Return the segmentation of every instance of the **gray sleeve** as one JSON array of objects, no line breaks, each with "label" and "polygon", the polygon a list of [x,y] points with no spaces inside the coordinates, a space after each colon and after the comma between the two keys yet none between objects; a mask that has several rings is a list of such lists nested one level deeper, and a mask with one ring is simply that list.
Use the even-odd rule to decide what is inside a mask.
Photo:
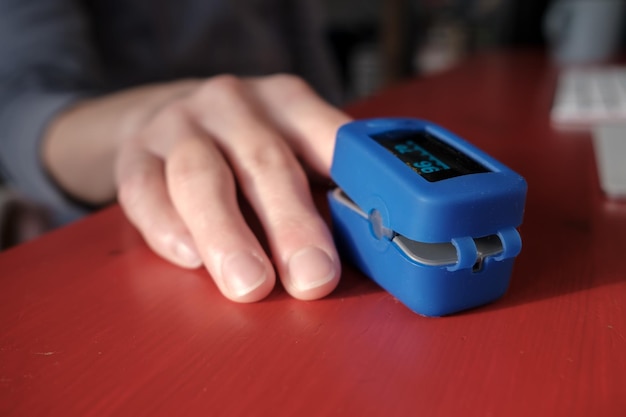
[{"label": "gray sleeve", "polygon": [[99,73],[97,58],[91,45],[88,23],[77,1],[70,0],[0,0],[0,173],[6,182],[29,198],[49,208],[56,224],[61,224],[75,219],[87,212],[86,208],[68,198],[46,174],[40,159],[40,141],[48,123],[56,114],[82,97],[89,95],[98,88]]}]

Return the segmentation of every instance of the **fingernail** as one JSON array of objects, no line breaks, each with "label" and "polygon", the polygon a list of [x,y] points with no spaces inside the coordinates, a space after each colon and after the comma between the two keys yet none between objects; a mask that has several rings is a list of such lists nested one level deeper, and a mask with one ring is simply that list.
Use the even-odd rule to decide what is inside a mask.
[{"label": "fingernail", "polygon": [[230,293],[237,297],[241,297],[250,293],[263,284],[267,278],[267,270],[261,258],[251,253],[245,252],[238,252],[228,256],[224,261],[222,267],[222,275],[224,283]]},{"label": "fingernail", "polygon": [[331,258],[322,250],[316,247],[307,247],[296,252],[290,259],[288,263],[289,274],[293,287],[299,291],[305,291],[322,286],[334,279],[336,273],[334,264]]},{"label": "fingernail", "polygon": [[174,254],[179,260],[182,265],[191,268],[196,268],[202,265],[202,261],[192,242],[188,241],[184,238],[178,241],[174,246]]}]

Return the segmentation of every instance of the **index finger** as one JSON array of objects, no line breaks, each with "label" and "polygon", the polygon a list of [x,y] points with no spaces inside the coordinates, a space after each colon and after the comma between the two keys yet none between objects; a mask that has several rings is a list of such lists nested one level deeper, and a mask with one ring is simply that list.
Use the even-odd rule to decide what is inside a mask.
[{"label": "index finger", "polygon": [[294,152],[318,173],[328,177],[333,154],[336,134],[338,128],[351,120],[349,116],[324,100],[307,84],[300,78],[290,75],[281,74],[268,77],[249,79],[251,90],[266,112],[265,116],[269,118],[289,143]]}]

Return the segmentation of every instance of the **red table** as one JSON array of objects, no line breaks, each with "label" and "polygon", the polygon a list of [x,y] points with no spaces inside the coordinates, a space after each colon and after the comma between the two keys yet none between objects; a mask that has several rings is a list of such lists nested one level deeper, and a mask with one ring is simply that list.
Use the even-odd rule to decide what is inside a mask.
[{"label": "red table", "polygon": [[507,296],[490,305],[445,318],[424,318],[416,315],[347,265],[339,288],[329,298],[313,302],[295,301],[279,288],[266,301],[249,305],[233,304],[222,297],[205,272],[180,270],[153,255],[116,207],[0,255],[0,416],[87,416],[91,415],[206,416],[626,416],[626,203],[607,201],[599,190],[589,134],[557,132],[550,127],[548,116],[557,73],[538,52],[481,55],[446,73],[416,80],[393,88],[348,108],[355,117],[408,116],[428,118],[467,138],[525,176],[529,184],[526,219],[521,231],[524,247],[516,265]]}]

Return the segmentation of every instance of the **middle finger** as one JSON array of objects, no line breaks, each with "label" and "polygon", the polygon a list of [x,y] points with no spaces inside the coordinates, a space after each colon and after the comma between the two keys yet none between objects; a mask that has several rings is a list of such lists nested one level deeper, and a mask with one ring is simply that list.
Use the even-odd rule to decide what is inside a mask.
[{"label": "middle finger", "polygon": [[[264,117],[257,107],[254,98],[247,94],[244,83],[232,77],[221,77],[208,82],[193,98],[192,109],[202,127],[214,137],[232,168],[244,194],[254,208],[265,229],[279,274],[287,291],[297,298],[309,299],[322,297],[334,289],[339,279],[340,265],[332,238],[324,221],[317,212],[310,193],[307,178],[299,162],[285,141]],[[212,103],[220,103],[218,108]]]}]

